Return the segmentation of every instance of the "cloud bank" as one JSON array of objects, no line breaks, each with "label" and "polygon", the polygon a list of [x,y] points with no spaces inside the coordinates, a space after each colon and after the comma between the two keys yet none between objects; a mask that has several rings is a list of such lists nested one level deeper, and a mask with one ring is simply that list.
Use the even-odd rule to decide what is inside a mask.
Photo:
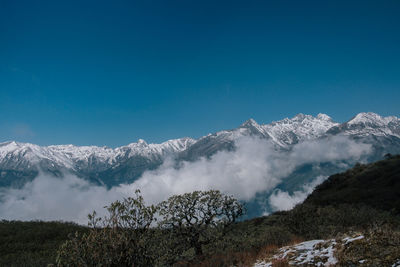
[{"label": "cloud bank", "polygon": [[295,191],[291,194],[285,191],[282,191],[278,189],[273,192],[269,198],[269,203],[273,211],[284,210],[290,210],[296,205],[304,201],[309,194],[311,194],[315,187],[323,182],[328,177],[324,176],[319,176],[308,184],[303,185],[302,189],[298,191]]},{"label": "cloud bank", "polygon": [[[166,160],[162,166],[155,170],[146,172],[132,184],[124,184],[108,189],[104,187],[93,185],[73,175],[67,174],[62,178],[57,178],[42,174],[31,182],[26,184],[22,189],[5,189],[0,192],[0,219],[8,219],[29,220],[33,219],[52,220],[67,220],[85,224],[87,220],[87,214],[94,210],[101,212],[103,207],[116,200],[132,195],[136,189],[140,189],[144,198],[148,203],[155,204],[172,195],[199,190],[218,189],[225,193],[230,194],[243,201],[249,201],[259,192],[271,192],[297,167],[307,163],[330,162],[339,162],[343,160],[356,160],[371,152],[371,145],[358,143],[343,136],[336,136],[315,141],[306,141],[294,146],[290,152],[277,152],[268,141],[252,137],[242,137],[235,142],[236,151],[222,151],[217,153],[209,159],[202,158],[194,162],[181,162],[178,169],[174,160]],[[274,191],[269,199],[270,204],[273,209],[289,209],[301,201],[311,192],[313,187],[322,181],[319,177],[312,183],[291,194],[280,191]]]},{"label": "cloud bank", "polygon": [[262,139],[247,137],[237,140],[236,145],[237,149],[233,152],[222,151],[216,154],[208,160],[203,158],[195,162],[184,162],[179,169],[173,168],[174,162],[168,161],[156,170],[145,172],[142,177],[125,188],[131,190],[139,187],[146,198],[154,202],[159,202],[171,195],[198,190],[217,189],[232,195],[241,200],[247,201],[253,198],[259,192],[271,191],[299,166],[307,163],[334,162],[342,164],[341,160],[356,160],[371,152],[371,145],[358,143],[344,136],[336,136],[316,141],[307,141],[294,146],[291,152],[277,152],[270,143]]},{"label": "cloud bank", "polygon": [[123,192],[119,192],[118,187],[108,190],[104,187],[90,184],[86,181],[70,174],[65,174],[62,178],[41,174],[31,182],[25,184],[23,188],[19,189],[6,189],[0,191],[0,219],[27,220],[53,220],[74,221],[83,224],[87,224],[87,215],[94,210],[101,212],[104,210],[103,207],[116,200],[127,196]]}]

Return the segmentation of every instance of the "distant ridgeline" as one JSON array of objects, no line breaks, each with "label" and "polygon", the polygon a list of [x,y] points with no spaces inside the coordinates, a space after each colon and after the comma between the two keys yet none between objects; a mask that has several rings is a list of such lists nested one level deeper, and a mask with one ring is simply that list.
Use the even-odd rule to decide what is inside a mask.
[{"label": "distant ridgeline", "polygon": [[0,187],[19,187],[28,181],[32,180],[40,171],[58,176],[67,171],[92,182],[113,186],[122,183],[131,183],[141,176],[144,171],[154,169],[161,165],[166,157],[174,158],[180,161],[193,161],[202,157],[209,157],[219,151],[235,149],[235,141],[244,136],[255,136],[269,141],[277,151],[290,151],[293,146],[304,141],[323,139],[330,136],[343,135],[364,143],[372,145],[373,151],[365,160],[374,161],[382,158],[384,154],[389,153],[395,154],[400,153],[400,119],[396,117],[382,117],[373,113],[361,113],[350,120],[342,124],[334,122],[329,116],[322,114],[315,117],[309,115],[299,114],[291,119],[286,118],[282,120],[268,124],[257,124],[252,118],[235,129],[222,131],[202,137],[198,139],[184,138],[167,141],[161,144],[147,144],[144,140],[114,149],[106,147],[62,145],[58,145],[43,147],[27,143],[10,142],[0,143]]}]

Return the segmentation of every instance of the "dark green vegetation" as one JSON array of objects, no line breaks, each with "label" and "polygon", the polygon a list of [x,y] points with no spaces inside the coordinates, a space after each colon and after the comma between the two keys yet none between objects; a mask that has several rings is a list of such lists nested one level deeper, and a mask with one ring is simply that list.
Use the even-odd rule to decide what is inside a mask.
[{"label": "dark green vegetation", "polygon": [[[138,190],[134,197],[112,203],[107,209],[108,215],[102,218],[97,218],[95,213],[89,216],[91,229],[88,234],[76,235],[63,244],[59,251],[57,262],[59,266],[83,266],[87,265],[116,266],[138,266],[171,265],[191,255],[191,259],[198,259],[204,255],[204,248],[215,243],[218,239],[222,239],[230,227],[243,212],[242,205],[236,200],[230,196],[226,196],[215,190],[205,191],[199,191],[173,196],[166,201],[161,202],[158,206],[146,206]],[[156,213],[160,217],[158,227],[150,228],[156,221]]]},{"label": "dark green vegetation", "polygon": [[87,231],[88,227],[83,227],[73,223],[32,221],[30,222],[10,221],[0,221],[0,266],[45,266],[49,263],[55,263],[58,248],[63,243],[64,243],[70,233],[78,232],[82,233]]},{"label": "dark green vegetation", "polygon": [[[359,164],[346,172],[332,176],[315,190],[303,203],[288,211],[275,213],[271,215],[241,222],[236,222],[236,218],[242,213],[234,199],[221,195],[212,197],[206,192],[197,192],[173,197],[159,206],[163,209],[157,228],[149,228],[148,223],[155,213],[155,207],[145,207],[138,195],[134,198],[114,203],[108,208],[109,216],[100,220],[93,215],[91,230],[71,224],[34,222],[2,222],[0,236],[1,252],[1,265],[6,266],[16,265],[20,266],[29,261],[30,266],[45,266],[45,263],[54,263],[57,248],[66,238],[68,232],[80,231],[79,235],[72,235],[59,251],[59,263],[68,262],[70,256],[85,252],[87,263],[98,262],[122,255],[119,261],[103,261],[104,266],[113,266],[136,262],[136,266],[170,265],[181,266],[250,266],[263,252],[300,240],[333,238],[341,234],[355,231],[377,233],[385,228],[383,234],[373,234],[374,245],[369,245],[363,249],[372,255],[394,240],[384,241],[380,237],[392,232],[399,237],[400,229],[399,205],[400,163],[400,156],[389,156],[384,160],[366,165]],[[343,262],[351,262],[361,253],[352,248],[347,248],[340,256]],[[208,202],[213,199],[218,200],[215,205],[218,209],[205,210],[208,205],[197,206]],[[221,225],[209,218],[223,218]],[[126,254],[135,259],[126,262]],[[232,212],[224,213],[223,207]],[[216,215],[209,217],[203,217],[207,214]],[[27,229],[30,234],[22,234]],[[390,255],[399,259],[400,255]],[[127,225],[129,221],[137,224]],[[85,265],[81,262],[74,265]],[[201,220],[207,224],[199,224]],[[399,251],[394,249],[392,254]]]},{"label": "dark green vegetation", "polygon": [[343,204],[364,204],[377,209],[389,211],[396,214],[400,215],[400,156],[392,156],[388,154],[385,160],[379,161],[375,163],[366,165],[358,164],[353,168],[343,173],[333,175],[326,181],[317,187],[311,195],[307,199],[305,203],[319,206],[323,206]]},{"label": "dark green vegetation", "polygon": [[154,260],[149,246],[150,242],[150,227],[154,220],[156,210],[154,206],[145,207],[143,199],[136,190],[135,196],[125,199],[121,202],[117,201],[106,207],[109,215],[104,217],[97,217],[95,212],[89,216],[89,224],[92,228],[88,232],[81,235],[77,233],[61,246],[57,259],[58,265],[67,266],[93,266],[97,265],[102,266],[149,266],[153,265]]}]

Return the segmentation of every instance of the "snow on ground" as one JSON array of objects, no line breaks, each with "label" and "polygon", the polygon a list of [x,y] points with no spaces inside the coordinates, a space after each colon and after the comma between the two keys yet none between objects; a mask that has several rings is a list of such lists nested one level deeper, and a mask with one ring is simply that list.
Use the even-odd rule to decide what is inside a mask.
[{"label": "snow on ground", "polygon": [[[260,260],[255,263],[254,267],[271,267],[274,260],[285,260],[291,265],[301,265],[324,266],[334,266],[338,262],[334,255],[337,243],[337,240],[333,239],[328,240],[313,240],[307,241],[294,245],[280,248],[278,253],[274,255],[270,258],[266,260]],[[363,234],[355,237],[346,237],[340,240],[341,243],[347,244],[356,240],[359,240],[364,238]]]},{"label": "snow on ground", "polygon": [[352,238],[348,237],[347,237],[342,240],[346,243],[344,244],[347,244],[356,240],[359,240],[364,238],[363,234],[362,236],[361,234],[360,236]]}]

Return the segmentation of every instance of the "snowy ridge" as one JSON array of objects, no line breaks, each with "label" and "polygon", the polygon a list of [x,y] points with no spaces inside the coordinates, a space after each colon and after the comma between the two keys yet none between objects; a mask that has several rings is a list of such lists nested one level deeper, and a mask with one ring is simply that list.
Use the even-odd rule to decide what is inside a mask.
[{"label": "snowy ridge", "polygon": [[196,142],[195,140],[190,138],[183,138],[177,139],[169,140],[160,144],[147,144],[147,142],[140,138],[137,143],[132,143],[125,147],[121,147],[116,149],[117,153],[124,153],[121,151],[126,151],[127,148],[129,148],[129,156],[141,155],[142,156],[150,157],[155,154],[160,156],[164,156],[170,153],[178,152],[184,150],[189,146]]},{"label": "snowy ridge", "polygon": [[371,135],[384,137],[388,136],[392,136],[400,138],[400,119],[394,116],[383,117],[375,113],[368,112],[366,113],[360,113],[347,122],[332,128],[327,132],[341,132],[345,135],[349,135],[354,136],[363,137]]},{"label": "snowy ridge", "polygon": [[361,113],[357,114],[354,118],[347,122],[347,124],[352,125],[357,124],[361,124],[373,126],[377,125],[380,126],[385,126],[391,123],[392,122],[398,123],[400,119],[394,116],[382,117],[379,115],[375,113],[369,112],[366,113]]},{"label": "snowy ridge", "polygon": [[[189,160],[204,156],[208,156],[220,150],[231,148],[234,141],[243,136],[255,136],[268,140],[278,148],[287,149],[293,145],[306,140],[313,140],[329,135],[341,134],[353,137],[362,137],[375,136],[387,138],[400,138],[400,119],[393,116],[385,117],[370,112],[358,114],[347,122],[341,124],[333,121],[327,114],[319,114],[315,117],[310,115],[299,114],[290,119],[288,118],[268,124],[259,124],[251,118],[235,129],[221,131],[203,137],[197,140],[190,138],[184,138],[169,140],[160,144],[149,144],[141,139],[134,143],[116,148],[90,146],[56,145],[44,147],[28,143],[20,143],[15,141],[0,143],[0,170],[26,170],[40,164],[41,168],[56,170],[62,168],[74,171],[101,171],[123,165],[131,159],[128,168],[135,168],[140,167],[142,171],[152,164],[161,164],[164,158],[169,156],[179,157],[184,160]],[[136,163],[131,162],[136,159]]]},{"label": "snowy ridge", "polygon": [[147,144],[144,140],[140,139],[135,143],[113,149],[108,147],[86,146],[62,145],[55,145],[44,147],[28,143],[20,143],[15,141],[0,143],[0,164],[9,168],[22,167],[31,167],[43,161],[51,162],[52,167],[57,166],[66,168],[72,170],[76,170],[76,164],[89,165],[92,161],[110,166],[116,162],[119,158],[128,156],[129,157],[140,156],[149,158],[156,157],[161,157],[182,151],[195,142],[195,140],[190,138],[183,138],[181,139],[170,140],[160,144]]},{"label": "snowy ridge", "polygon": [[310,115],[298,114],[294,118],[290,119],[286,118],[283,120],[276,122],[274,122],[268,125],[264,125],[264,128],[273,139],[274,141],[283,146],[285,146],[297,143],[301,141],[319,138],[326,133],[326,131],[335,126],[339,125],[339,123],[333,122],[329,116],[325,114],[318,114],[316,118]]},{"label": "snowy ridge", "polygon": [[264,138],[271,139],[272,142],[281,147],[286,147],[297,143],[301,141],[319,138],[326,133],[326,131],[335,126],[339,125],[339,123],[333,122],[329,116],[325,114],[318,114],[316,118],[310,115],[305,115],[300,113],[291,119],[288,118],[268,124],[259,125],[254,119],[250,119],[241,125],[239,129],[246,129],[253,134],[255,133]]},{"label": "snowy ridge", "polygon": [[248,120],[239,127],[242,128],[246,128],[253,132],[258,132],[263,137],[270,139],[272,142],[281,147],[286,147],[297,143],[301,141],[318,138],[325,134],[327,130],[335,126],[339,125],[339,123],[333,122],[329,116],[325,114],[318,114],[316,118],[310,115],[305,115],[300,113],[291,119],[288,118],[268,124],[260,125],[256,123],[253,119]]},{"label": "snowy ridge", "polygon": [[15,166],[20,167],[18,166],[25,167],[25,166],[29,167],[34,164],[36,164],[43,160],[47,160],[52,162],[55,164],[67,167],[71,167],[72,163],[71,159],[66,155],[57,151],[50,149],[46,147],[41,147],[37,145],[28,143],[21,143],[13,141],[10,142],[0,143],[0,163],[8,163],[8,165],[13,162]]}]

